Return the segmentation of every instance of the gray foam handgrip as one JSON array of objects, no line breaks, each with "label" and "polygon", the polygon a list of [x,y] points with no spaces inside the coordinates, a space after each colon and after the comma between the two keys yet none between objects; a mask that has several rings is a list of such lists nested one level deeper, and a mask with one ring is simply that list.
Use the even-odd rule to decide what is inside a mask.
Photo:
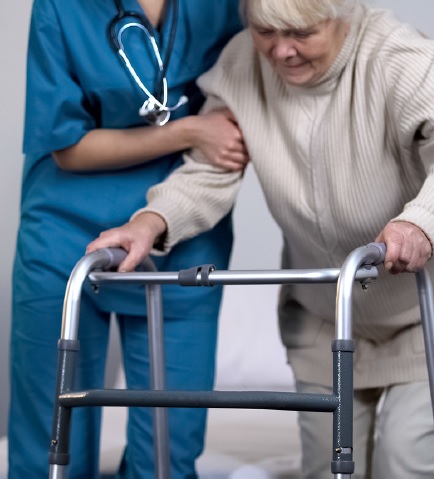
[{"label": "gray foam handgrip", "polygon": [[127,252],[121,248],[105,248],[100,251],[102,251],[106,254],[109,262],[108,263],[104,268],[106,270],[117,268],[122,261],[124,260],[127,255]]},{"label": "gray foam handgrip", "polygon": [[373,263],[373,265],[377,265],[384,262],[386,251],[386,244],[384,243],[378,243],[372,242],[367,245],[368,247],[371,246],[376,247],[378,250],[378,259],[376,259]]},{"label": "gray foam handgrip", "polygon": [[[119,265],[125,258],[127,256],[127,252],[121,248],[105,248],[100,251],[106,254],[109,262],[105,267],[104,265],[104,270],[116,269]],[[153,261],[149,257],[145,257],[137,268],[138,272],[139,271],[157,272],[157,269]]]}]

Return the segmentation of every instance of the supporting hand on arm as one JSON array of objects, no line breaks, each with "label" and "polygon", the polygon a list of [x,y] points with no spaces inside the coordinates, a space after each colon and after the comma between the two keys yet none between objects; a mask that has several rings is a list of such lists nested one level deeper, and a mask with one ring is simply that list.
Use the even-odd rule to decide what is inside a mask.
[{"label": "supporting hand on arm", "polygon": [[53,152],[53,156],[60,168],[69,171],[110,170],[120,169],[140,164],[173,153],[196,148],[200,151],[205,162],[233,171],[242,171],[248,162],[247,151],[239,128],[232,114],[226,109],[221,109],[202,115],[194,115],[170,122],[163,126],[153,126],[124,129],[95,129],[90,131],[76,144],[64,149]]},{"label": "supporting hand on arm", "polygon": [[194,145],[202,154],[207,162],[214,165],[230,171],[243,171],[249,161],[247,149],[244,143],[243,137],[235,118],[228,108],[221,108],[207,113],[198,117],[198,132],[196,141]]},{"label": "supporting hand on arm", "polygon": [[115,228],[102,232],[99,237],[87,246],[86,253],[90,253],[98,249],[113,247],[119,247],[123,249],[128,253],[125,259],[118,267],[118,271],[126,272],[133,271],[149,253],[154,245],[158,240],[166,231],[167,227],[163,218],[155,213],[147,212],[137,216],[131,221],[118,228]]},{"label": "supporting hand on arm", "polygon": [[384,264],[386,269],[393,274],[404,272],[415,272],[423,268],[432,255],[432,247],[430,241],[422,230],[413,224],[403,221],[389,222],[375,240],[378,242],[382,242],[386,244],[387,250]]}]

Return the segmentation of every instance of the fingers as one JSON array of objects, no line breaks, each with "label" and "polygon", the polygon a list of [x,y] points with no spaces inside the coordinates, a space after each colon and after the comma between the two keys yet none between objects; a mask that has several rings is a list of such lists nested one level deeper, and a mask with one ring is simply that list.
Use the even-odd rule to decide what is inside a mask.
[{"label": "fingers", "polygon": [[241,171],[245,168],[249,161],[249,157],[245,151],[234,151],[228,152],[223,153],[215,159],[215,164],[227,170],[234,171]]},{"label": "fingers", "polygon": [[124,249],[127,253],[126,258],[122,261],[118,267],[118,271],[133,271],[136,266],[140,263],[141,259],[133,243],[129,240],[121,227],[102,232],[99,237],[88,245],[86,249],[86,255],[94,251],[105,248],[111,248],[118,247]]},{"label": "fingers", "polygon": [[216,165],[231,171],[240,171],[244,169],[250,160],[247,149],[241,136],[240,138],[230,143],[224,148],[220,151],[218,155],[215,159],[215,163]]},{"label": "fingers", "polygon": [[386,269],[393,274],[397,274],[403,272],[416,272],[423,268],[431,256],[432,252],[432,248],[430,242],[422,230],[413,224],[405,222],[396,222],[387,224],[375,241],[384,242],[387,248],[384,264]]},{"label": "fingers", "polygon": [[140,263],[150,251],[151,247],[147,241],[135,235],[131,228],[129,223],[119,228],[116,228],[102,232],[98,238],[90,243],[85,250],[87,254],[102,248],[118,247],[124,249],[127,253],[127,257],[118,265],[118,271],[123,272],[133,271]]},{"label": "fingers", "polygon": [[212,111],[201,117],[201,123],[200,134],[195,145],[202,153],[206,161],[211,164],[230,171],[242,171],[249,161],[249,157],[242,133],[232,112],[228,109],[224,108]]},{"label": "fingers", "polygon": [[141,262],[147,254],[147,252],[143,250],[143,248],[132,247],[129,251],[125,259],[119,264],[118,271],[121,272],[130,272],[135,270],[135,269]]},{"label": "fingers", "polygon": [[213,111],[215,113],[219,112],[220,113],[221,113],[228,119],[232,122],[234,123],[238,123],[237,122],[236,118],[230,109],[226,107],[222,107]]},{"label": "fingers", "polygon": [[86,255],[100,249],[113,247],[114,248],[118,247],[121,248],[126,249],[122,236],[119,231],[119,228],[115,228],[107,231],[102,232],[99,237],[87,245],[86,250]]},{"label": "fingers", "polygon": [[167,225],[163,217],[156,213],[150,212],[139,212],[134,219],[120,227],[108,230],[101,233],[99,237],[87,246],[86,253],[90,253],[98,249],[110,247],[118,247],[122,248],[127,252],[127,256],[118,267],[118,271],[126,272],[134,270],[149,253],[157,238],[161,237],[167,230]]}]

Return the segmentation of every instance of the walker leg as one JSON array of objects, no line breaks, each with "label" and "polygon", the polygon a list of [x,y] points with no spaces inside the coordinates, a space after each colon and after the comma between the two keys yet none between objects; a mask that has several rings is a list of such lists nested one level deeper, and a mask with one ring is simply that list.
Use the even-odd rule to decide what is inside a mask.
[{"label": "walker leg", "polygon": [[333,459],[331,465],[331,471],[337,479],[350,479],[354,472],[353,451],[353,354],[355,349],[354,340],[334,340],[332,345],[334,366],[333,369],[334,373],[333,384],[334,393],[339,399],[339,406],[333,413]]},{"label": "walker leg", "polygon": [[[160,285],[154,285],[148,284],[146,287],[146,292],[148,311],[149,357],[150,355],[151,377],[151,389],[156,390],[165,390],[165,368],[164,345],[164,334],[161,293]],[[168,427],[167,408],[157,407],[153,409],[154,447],[156,479],[169,479],[170,475],[170,461],[168,431]]]},{"label": "walker leg", "polygon": [[434,415],[434,298],[432,281],[427,271],[426,270],[422,270],[416,273],[416,278],[420,304],[421,316],[424,334],[424,338],[429,379],[432,406]]},{"label": "walker leg", "polygon": [[61,406],[59,400],[59,395],[65,392],[72,390],[76,355],[79,349],[79,341],[60,339],[58,345],[58,359],[57,378],[55,408],[53,420],[52,437],[49,456],[50,470],[50,479],[67,479],[67,467],[70,461],[70,444],[71,408],[67,407]]},{"label": "walker leg", "polygon": [[67,466],[51,465],[50,466],[50,474],[49,478],[52,479],[67,479]]}]

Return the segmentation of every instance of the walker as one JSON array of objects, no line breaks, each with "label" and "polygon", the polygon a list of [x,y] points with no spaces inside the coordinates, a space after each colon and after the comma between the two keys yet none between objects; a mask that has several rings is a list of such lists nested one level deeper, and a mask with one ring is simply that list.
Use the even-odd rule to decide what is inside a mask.
[{"label": "walker", "polygon": [[[156,479],[169,479],[169,458],[166,407],[237,408],[324,412],[333,413],[333,428],[331,454],[331,471],[336,479],[351,479],[354,472],[353,451],[353,364],[354,342],[352,338],[352,290],[356,280],[365,290],[371,280],[378,278],[377,265],[383,262],[385,253],[385,244],[371,243],[355,250],[348,256],[341,269],[321,269],[262,271],[216,271],[213,265],[204,265],[177,272],[157,272],[151,260],[147,259],[142,263],[141,271],[126,273],[109,272],[118,266],[126,254],[123,250],[114,248],[102,249],[85,256],[78,262],[71,274],[66,291],[63,312],[61,336],[58,343],[57,385],[52,437],[49,457],[50,467],[50,479],[67,479],[72,408],[95,406],[154,407],[154,442]],[[163,341],[163,319],[160,284],[177,284],[188,287],[207,287],[215,285],[286,284],[290,283],[337,283],[335,338],[332,343],[333,361],[333,391],[331,395],[286,392],[228,391],[170,391],[164,389],[165,381]],[[107,282],[146,285],[151,373],[151,390],[116,390],[104,389],[80,391],[73,390],[73,382],[75,359],[79,348],[78,333],[82,285],[87,278],[96,289]],[[432,403],[434,404],[434,299],[432,282],[426,270],[421,270],[416,276],[424,335]]]}]

